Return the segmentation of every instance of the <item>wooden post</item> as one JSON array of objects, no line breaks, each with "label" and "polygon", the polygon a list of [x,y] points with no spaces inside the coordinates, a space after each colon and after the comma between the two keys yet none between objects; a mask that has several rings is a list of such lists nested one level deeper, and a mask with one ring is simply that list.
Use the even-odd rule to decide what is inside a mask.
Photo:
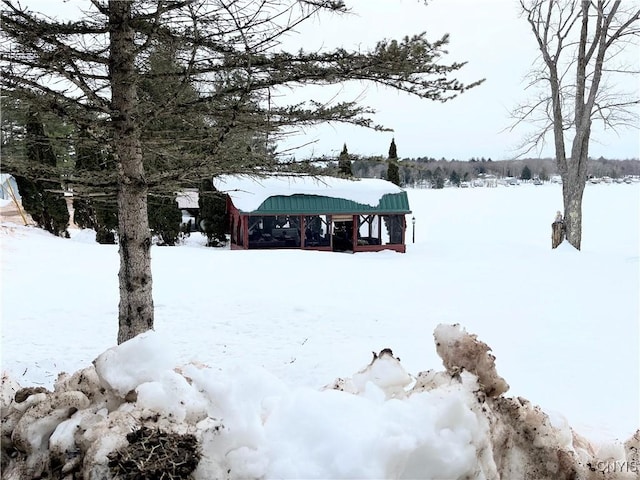
[{"label": "wooden post", "polygon": [[563,241],[565,237],[565,227],[563,218],[561,212],[558,211],[555,219],[552,225],[552,249],[557,248]]}]

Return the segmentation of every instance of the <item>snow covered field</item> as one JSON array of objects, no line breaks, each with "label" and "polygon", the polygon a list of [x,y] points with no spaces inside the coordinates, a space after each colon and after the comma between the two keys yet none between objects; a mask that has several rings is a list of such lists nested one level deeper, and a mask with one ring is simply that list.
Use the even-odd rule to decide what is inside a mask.
[{"label": "snow covered field", "polygon": [[[522,396],[557,417],[564,416],[573,428],[590,439],[626,439],[639,428],[640,184],[588,185],[585,193],[582,253],[565,245],[551,251],[551,223],[562,206],[560,185],[407,191],[416,220],[415,244],[409,243],[406,255],[388,252],[349,254],[295,251],[236,251],[202,248],[200,239],[193,235],[183,247],[152,247],[157,338],[163,347],[149,355],[185,363],[192,360],[212,366],[230,383],[217,385],[229,398],[249,403],[273,396],[287,399],[278,411],[282,421],[264,435],[278,443],[277,429],[301,427],[291,414],[309,409],[305,422],[318,427],[298,442],[313,444],[313,435],[323,435],[329,458],[350,443],[343,438],[375,436],[385,414],[397,419],[409,413],[332,400],[341,412],[335,425],[323,413],[323,400],[312,392],[340,377],[349,377],[369,363],[372,351],[391,348],[409,374],[443,367],[432,340],[436,325],[458,323],[493,348],[498,373],[511,385],[507,396]],[[38,230],[4,223],[1,228],[2,256],[2,368],[21,384],[51,387],[59,371],[76,372],[114,344],[117,330],[118,286],[118,247],[92,244],[90,232],[74,232],[71,240],[58,239]],[[300,458],[300,464],[314,469],[309,476],[374,477],[383,470],[341,470],[325,463],[322,451],[314,458]],[[295,476],[295,465],[281,466],[272,457],[268,472],[273,476]],[[350,459],[366,451],[365,441],[360,451],[343,451]],[[411,431],[411,421],[395,425]],[[411,243],[411,224],[406,235]]]}]

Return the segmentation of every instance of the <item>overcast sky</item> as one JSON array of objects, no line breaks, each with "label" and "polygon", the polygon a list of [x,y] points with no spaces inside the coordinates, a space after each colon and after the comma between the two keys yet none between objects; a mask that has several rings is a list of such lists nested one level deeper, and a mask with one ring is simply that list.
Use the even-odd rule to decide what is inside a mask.
[{"label": "overcast sky", "polygon": [[[351,154],[387,156],[390,140],[395,137],[400,158],[423,156],[463,160],[482,157],[496,160],[513,158],[522,152],[520,145],[527,131],[526,126],[508,131],[513,122],[509,112],[532,96],[524,88],[526,83],[524,78],[537,56],[535,40],[525,20],[519,17],[518,0],[429,0],[426,7],[423,0],[345,0],[354,13],[347,16],[326,16],[308,23],[285,45],[290,49],[318,49],[323,47],[368,48],[382,38],[396,39],[426,31],[429,39],[433,41],[448,32],[451,36],[447,62],[469,61],[455,76],[466,83],[485,78],[483,84],[444,104],[423,100],[372,85],[350,84],[283,93],[287,99],[301,100],[307,98],[326,101],[338,96],[341,100],[359,99],[376,110],[375,121],[393,129],[393,133],[380,133],[350,126],[330,125],[307,129],[304,135],[292,137],[286,142],[288,146],[314,142],[298,151],[297,158],[313,155],[337,155],[345,142]],[[604,131],[596,124],[589,153],[592,157],[619,158],[640,158],[640,138],[638,130]],[[77,0],[26,0],[32,9],[61,12],[83,3]],[[626,52],[630,61],[640,65],[640,47]],[[638,76],[627,80],[628,86],[640,95],[640,82]],[[550,143],[545,149],[534,151],[531,156],[554,156]]]},{"label": "overcast sky", "polygon": [[[456,76],[466,82],[487,78],[483,84],[444,104],[423,100],[373,86],[365,87],[360,85],[330,88],[324,92],[313,90],[318,99],[328,99],[340,91],[343,99],[361,98],[377,110],[376,121],[394,129],[394,133],[378,133],[347,126],[325,126],[307,131],[307,135],[289,142],[317,140],[315,144],[302,150],[318,155],[337,155],[346,141],[350,153],[361,154],[386,155],[391,138],[395,137],[400,158],[424,156],[464,160],[481,157],[497,160],[512,158],[523,151],[519,147],[528,129],[520,127],[510,133],[509,128],[513,123],[510,113],[517,105],[532,97],[525,89],[525,78],[537,56],[536,43],[525,19],[519,17],[518,0],[429,0],[427,7],[419,0],[350,0],[346,3],[353,8],[354,16],[318,21],[301,31],[305,49],[320,46],[362,47],[372,45],[380,38],[396,38],[426,31],[429,39],[435,40],[445,33],[450,33],[450,61],[469,61]],[[594,130],[590,152],[591,157],[620,158],[640,158],[640,139],[638,130],[628,129],[616,133],[598,127]],[[636,65],[640,64],[640,49],[636,47],[627,53]],[[554,156],[551,144],[541,151],[534,151],[531,155]],[[628,77],[628,86],[640,94],[638,78]]]}]

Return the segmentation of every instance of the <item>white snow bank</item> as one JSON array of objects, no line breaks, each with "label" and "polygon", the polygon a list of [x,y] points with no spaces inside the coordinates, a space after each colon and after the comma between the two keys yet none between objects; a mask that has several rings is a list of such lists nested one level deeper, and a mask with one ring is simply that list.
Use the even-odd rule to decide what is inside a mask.
[{"label": "white snow bank", "polygon": [[149,331],[103,353],[94,362],[97,373],[104,385],[123,396],[145,382],[149,382],[163,377],[165,373],[172,370],[177,364],[170,342],[163,338],[155,332]]},{"label": "white snow bank", "polygon": [[72,241],[81,243],[94,244],[96,243],[96,231],[92,229],[85,229],[69,228],[68,230]]},{"label": "white snow bank", "polygon": [[[79,474],[85,478],[111,478],[109,462],[116,455],[141,455],[133,464],[141,470],[154,463],[160,451],[127,436],[132,432],[168,432],[175,442],[193,435],[200,449],[190,449],[194,466],[193,478],[261,479],[278,478],[539,478],[586,478],[597,464],[599,478],[635,478],[616,471],[616,477],[605,470],[613,465],[632,465],[640,442],[639,435],[625,443],[602,448],[597,455],[587,442],[574,434],[562,418],[551,418],[522,398],[505,398],[496,392],[496,383],[484,384],[478,378],[498,378],[488,346],[457,326],[438,325],[435,335],[447,372],[426,371],[412,377],[388,348],[375,355],[371,363],[352,377],[339,379],[331,386],[320,389],[287,386],[260,368],[220,371],[197,363],[178,367],[165,339],[151,331],[100,354],[93,365],[70,376],[61,374],[52,393],[41,388],[20,390],[10,378],[2,376],[2,431],[3,471],[11,478],[32,478],[60,464],[63,475]],[[468,371],[469,351],[477,361],[474,374]]]},{"label": "white snow bank", "polygon": [[403,192],[401,188],[388,181],[376,179],[356,179],[352,180],[326,176],[319,176],[315,177],[296,175],[260,177],[241,175],[223,175],[214,178],[214,185],[216,189],[226,193],[230,196],[235,207],[244,212],[254,211],[268,198],[272,196],[288,196],[296,194],[314,195],[335,198],[347,199],[364,205],[377,206],[383,195]]}]

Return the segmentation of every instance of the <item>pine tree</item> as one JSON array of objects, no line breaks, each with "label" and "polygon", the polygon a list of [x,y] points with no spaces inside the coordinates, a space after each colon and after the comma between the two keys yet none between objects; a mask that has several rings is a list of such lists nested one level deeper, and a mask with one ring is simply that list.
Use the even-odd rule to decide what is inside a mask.
[{"label": "pine tree", "polygon": [[532,176],[532,173],[530,169],[527,165],[525,165],[521,173],[521,174],[520,178],[523,180],[531,180]]},{"label": "pine tree", "polygon": [[350,159],[350,156],[348,152],[346,143],[345,143],[339,157],[338,162],[338,170],[339,174],[344,175],[349,177],[353,176],[352,163]]},{"label": "pine tree", "polygon": [[[68,237],[69,214],[65,198],[61,192],[62,187],[59,182],[44,180],[31,180],[23,176],[17,175],[16,180],[25,210],[30,214],[38,226],[57,236]],[[25,137],[25,154],[27,163],[38,164],[55,169],[57,165],[56,158],[50,141],[44,130],[44,126],[39,113],[31,106],[27,113]]]},{"label": "pine tree", "polygon": [[[103,244],[115,244],[118,221],[116,195],[115,189],[109,192],[102,192],[107,194],[97,197],[82,196],[83,190],[79,189],[75,194],[73,202],[74,212],[74,223],[80,227],[96,230],[96,242]],[[81,175],[88,175],[92,173],[98,175],[102,172],[108,171],[115,172],[115,162],[101,146],[101,142],[95,138],[88,125],[84,124],[78,128],[77,141],[75,148],[75,173]]]},{"label": "pine tree", "polygon": [[454,185],[459,187],[460,185],[460,178],[458,174],[455,170],[452,170],[449,177],[450,182]]},{"label": "pine tree", "polygon": [[445,176],[443,171],[441,167],[439,165],[434,171],[432,177],[432,188],[439,189],[443,189],[444,187]]},{"label": "pine tree", "polygon": [[389,148],[388,157],[392,159],[396,159],[398,158],[397,153],[397,149],[394,138],[393,137]]},{"label": "pine tree", "polygon": [[212,180],[206,179],[201,182],[199,193],[200,225],[201,231],[206,234],[208,241],[206,246],[217,247],[226,244],[227,239],[226,235],[227,231],[226,196],[214,188]]},{"label": "pine tree", "polygon": [[148,201],[149,209],[148,207],[149,226],[151,231],[156,237],[157,244],[163,246],[173,246],[178,242],[180,234],[180,226],[182,216],[174,195],[158,196],[150,195]]},{"label": "pine tree", "polygon": [[387,173],[387,180],[399,186],[400,184],[399,168],[397,162],[398,161],[396,145],[394,139],[392,139],[389,150],[388,166]]},{"label": "pine tree", "polygon": [[[196,112],[179,109],[158,108],[143,125],[141,132],[141,142],[143,146],[143,160],[145,171],[151,174],[158,174],[177,167],[187,158],[203,151],[199,141],[188,141],[198,139],[204,129],[204,116]],[[199,99],[199,95],[191,83],[182,81],[177,74],[182,68],[178,63],[179,50],[173,41],[157,45],[143,66],[143,73],[138,91],[139,98],[138,109],[143,114],[152,110],[166,99],[177,104],[196,104]],[[161,183],[149,189],[147,208],[150,230],[155,237],[158,245],[174,246],[178,241],[180,234],[181,214],[176,201],[176,191],[180,187],[173,182]],[[187,172],[189,167],[185,161],[184,167]]]},{"label": "pine tree", "polygon": [[114,199],[113,201],[105,201],[97,200],[93,203],[93,207],[95,214],[97,224],[96,229],[96,242],[102,244],[116,244],[116,233],[118,229],[118,211],[117,204]]}]

